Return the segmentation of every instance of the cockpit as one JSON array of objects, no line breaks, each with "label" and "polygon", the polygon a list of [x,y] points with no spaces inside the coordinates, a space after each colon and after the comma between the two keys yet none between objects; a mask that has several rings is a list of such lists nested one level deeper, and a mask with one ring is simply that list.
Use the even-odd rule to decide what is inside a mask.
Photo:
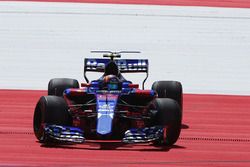
[{"label": "cockpit", "polygon": [[101,89],[106,90],[120,90],[121,88],[121,84],[122,84],[118,77],[114,75],[108,75],[103,77],[103,81],[101,87]]}]

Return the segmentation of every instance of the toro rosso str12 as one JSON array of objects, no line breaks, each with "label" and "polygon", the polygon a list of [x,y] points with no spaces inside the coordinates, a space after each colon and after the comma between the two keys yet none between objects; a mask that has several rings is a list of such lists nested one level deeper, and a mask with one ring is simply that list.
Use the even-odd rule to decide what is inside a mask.
[{"label": "toro rosso str12", "polygon": [[[36,138],[42,143],[84,143],[87,139],[102,140],[120,140],[125,143],[135,143],[152,142],[153,144],[167,146],[173,145],[177,140],[180,134],[182,118],[182,86],[180,82],[174,81],[158,81],[154,82],[150,90],[144,90],[144,84],[148,76],[148,59],[119,59],[122,52],[101,51],[104,52],[104,58],[85,58],[84,65],[84,76],[87,82],[80,85],[76,79],[60,78],[51,79],[48,85],[48,96],[42,96],[35,107],[33,123],[34,131]],[[142,84],[143,89],[139,89],[139,85],[125,79],[122,75],[124,73],[145,73],[146,77]],[[93,72],[100,72],[104,74],[99,79],[89,82],[86,73],[90,71]]]}]

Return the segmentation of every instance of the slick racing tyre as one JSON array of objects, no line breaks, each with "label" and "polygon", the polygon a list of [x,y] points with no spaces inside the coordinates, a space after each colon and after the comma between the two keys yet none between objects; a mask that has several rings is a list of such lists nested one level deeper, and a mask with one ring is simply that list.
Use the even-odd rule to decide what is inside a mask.
[{"label": "slick racing tyre", "polygon": [[79,84],[77,80],[73,79],[65,78],[54,78],[49,81],[48,88],[48,95],[49,95],[63,96],[63,93],[65,89],[70,88],[79,88]]},{"label": "slick racing tyre", "polygon": [[174,144],[178,139],[181,131],[181,124],[182,120],[181,115],[181,111],[180,107],[176,101],[172,99],[166,98],[157,98],[154,103],[154,105],[157,111],[155,115],[154,124],[157,126],[161,126],[165,128],[166,132],[165,137],[164,134],[162,139],[155,142],[156,145],[161,145],[170,146]]},{"label": "slick racing tyre", "polygon": [[34,112],[33,123],[33,127],[36,138],[41,142],[45,141],[44,132],[44,128],[45,124],[65,125],[68,126],[72,125],[72,118],[68,112],[68,108],[66,103],[64,99],[62,97],[52,96],[42,96],[39,100],[37,104]]},{"label": "slick racing tyre", "polygon": [[180,82],[174,81],[155,81],[152,86],[152,90],[155,90],[157,92],[158,96],[158,98],[169,98],[173,99],[178,102],[178,103],[180,106],[182,112],[183,108],[183,95],[182,86]]}]

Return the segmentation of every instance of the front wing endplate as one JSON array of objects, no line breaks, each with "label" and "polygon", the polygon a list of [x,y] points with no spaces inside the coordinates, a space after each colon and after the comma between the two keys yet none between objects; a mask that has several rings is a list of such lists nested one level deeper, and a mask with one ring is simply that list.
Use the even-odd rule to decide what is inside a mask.
[{"label": "front wing endplate", "polygon": [[45,135],[45,140],[51,140],[51,139],[58,142],[63,142],[78,143],[82,143],[86,140],[85,139],[83,135],[83,131],[81,129],[74,127],[67,126],[55,125],[45,125],[44,131]]},{"label": "front wing endplate", "polygon": [[123,140],[124,143],[145,143],[154,141],[162,139],[164,134],[164,127],[160,126],[154,126],[152,127],[141,128],[135,129],[131,129],[126,131]]}]

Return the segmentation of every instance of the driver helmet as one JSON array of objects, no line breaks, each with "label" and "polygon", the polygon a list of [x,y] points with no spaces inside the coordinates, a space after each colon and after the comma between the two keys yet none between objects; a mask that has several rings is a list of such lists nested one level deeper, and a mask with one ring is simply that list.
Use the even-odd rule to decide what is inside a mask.
[{"label": "driver helmet", "polygon": [[119,89],[119,85],[120,81],[117,76],[113,75],[106,75],[105,77],[104,75],[103,82],[103,88],[109,90],[115,90]]}]

